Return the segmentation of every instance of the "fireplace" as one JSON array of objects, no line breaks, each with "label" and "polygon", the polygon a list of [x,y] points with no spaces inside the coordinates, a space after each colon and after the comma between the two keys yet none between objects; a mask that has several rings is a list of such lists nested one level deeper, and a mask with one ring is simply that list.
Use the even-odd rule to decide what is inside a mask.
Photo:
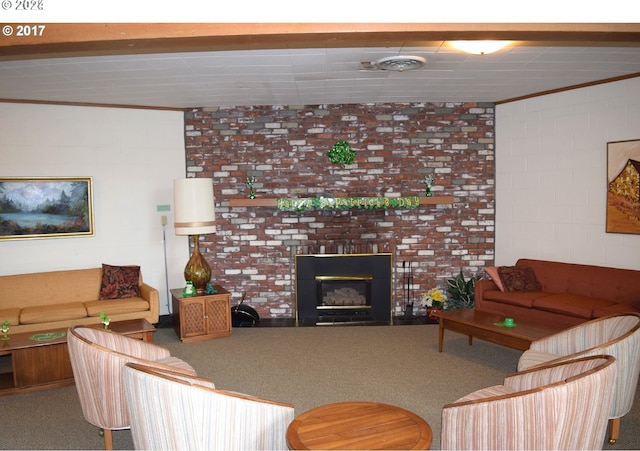
[{"label": "fireplace", "polygon": [[296,301],[296,324],[301,325],[330,325],[348,323],[363,323],[390,324],[392,304],[391,287],[391,254],[312,254],[310,255],[297,255],[295,263]]}]

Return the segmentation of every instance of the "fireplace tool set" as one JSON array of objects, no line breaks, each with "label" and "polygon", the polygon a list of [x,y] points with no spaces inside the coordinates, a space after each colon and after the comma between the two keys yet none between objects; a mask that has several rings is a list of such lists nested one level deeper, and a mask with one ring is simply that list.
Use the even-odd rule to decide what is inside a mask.
[{"label": "fireplace tool set", "polygon": [[412,261],[407,262],[403,260],[403,293],[404,313],[404,317],[409,318],[413,317],[413,278]]}]

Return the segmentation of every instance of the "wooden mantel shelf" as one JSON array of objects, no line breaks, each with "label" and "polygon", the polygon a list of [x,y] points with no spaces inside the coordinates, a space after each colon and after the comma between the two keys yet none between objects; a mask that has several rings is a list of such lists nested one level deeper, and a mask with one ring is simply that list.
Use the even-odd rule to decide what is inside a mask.
[{"label": "wooden mantel shelf", "polygon": [[[277,202],[277,198],[257,198],[253,199],[245,198],[232,198],[229,202],[229,207],[276,207]],[[454,200],[453,196],[432,196],[430,197],[420,197],[420,205],[424,205],[453,204]]]}]

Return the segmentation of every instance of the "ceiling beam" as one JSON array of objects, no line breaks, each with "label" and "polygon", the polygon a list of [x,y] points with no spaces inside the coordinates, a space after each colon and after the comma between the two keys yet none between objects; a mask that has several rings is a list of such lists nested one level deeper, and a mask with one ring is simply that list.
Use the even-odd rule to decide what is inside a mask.
[{"label": "ceiling beam", "polygon": [[0,60],[44,58],[71,56],[91,56],[115,54],[126,54],[286,48],[393,46],[403,45],[416,46],[449,40],[472,40],[483,39],[525,41],[529,44],[553,45],[587,45],[640,46],[640,24],[561,24],[547,23],[537,24],[481,23],[414,23],[364,24],[360,23],[300,24],[282,23],[208,24],[190,23],[169,24],[73,23],[29,24],[28,36],[17,34],[24,25],[13,25],[13,34],[0,40]]}]

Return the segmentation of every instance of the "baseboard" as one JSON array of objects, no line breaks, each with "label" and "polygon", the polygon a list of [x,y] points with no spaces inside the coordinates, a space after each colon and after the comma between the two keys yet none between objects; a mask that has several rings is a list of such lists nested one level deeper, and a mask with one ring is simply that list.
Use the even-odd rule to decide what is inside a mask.
[{"label": "baseboard", "polygon": [[[254,327],[295,327],[296,323],[294,318],[261,318],[259,322]],[[437,324],[437,321],[431,320],[424,316],[413,316],[408,318],[404,316],[395,316],[393,319],[393,325],[412,325],[433,324]],[[157,328],[173,328],[173,320],[172,315],[161,315],[158,323],[154,326]],[[387,323],[372,322],[368,325],[387,325]],[[346,323],[340,323],[340,325],[349,325]],[[364,325],[362,324],[358,324],[354,323],[354,325]]]}]

